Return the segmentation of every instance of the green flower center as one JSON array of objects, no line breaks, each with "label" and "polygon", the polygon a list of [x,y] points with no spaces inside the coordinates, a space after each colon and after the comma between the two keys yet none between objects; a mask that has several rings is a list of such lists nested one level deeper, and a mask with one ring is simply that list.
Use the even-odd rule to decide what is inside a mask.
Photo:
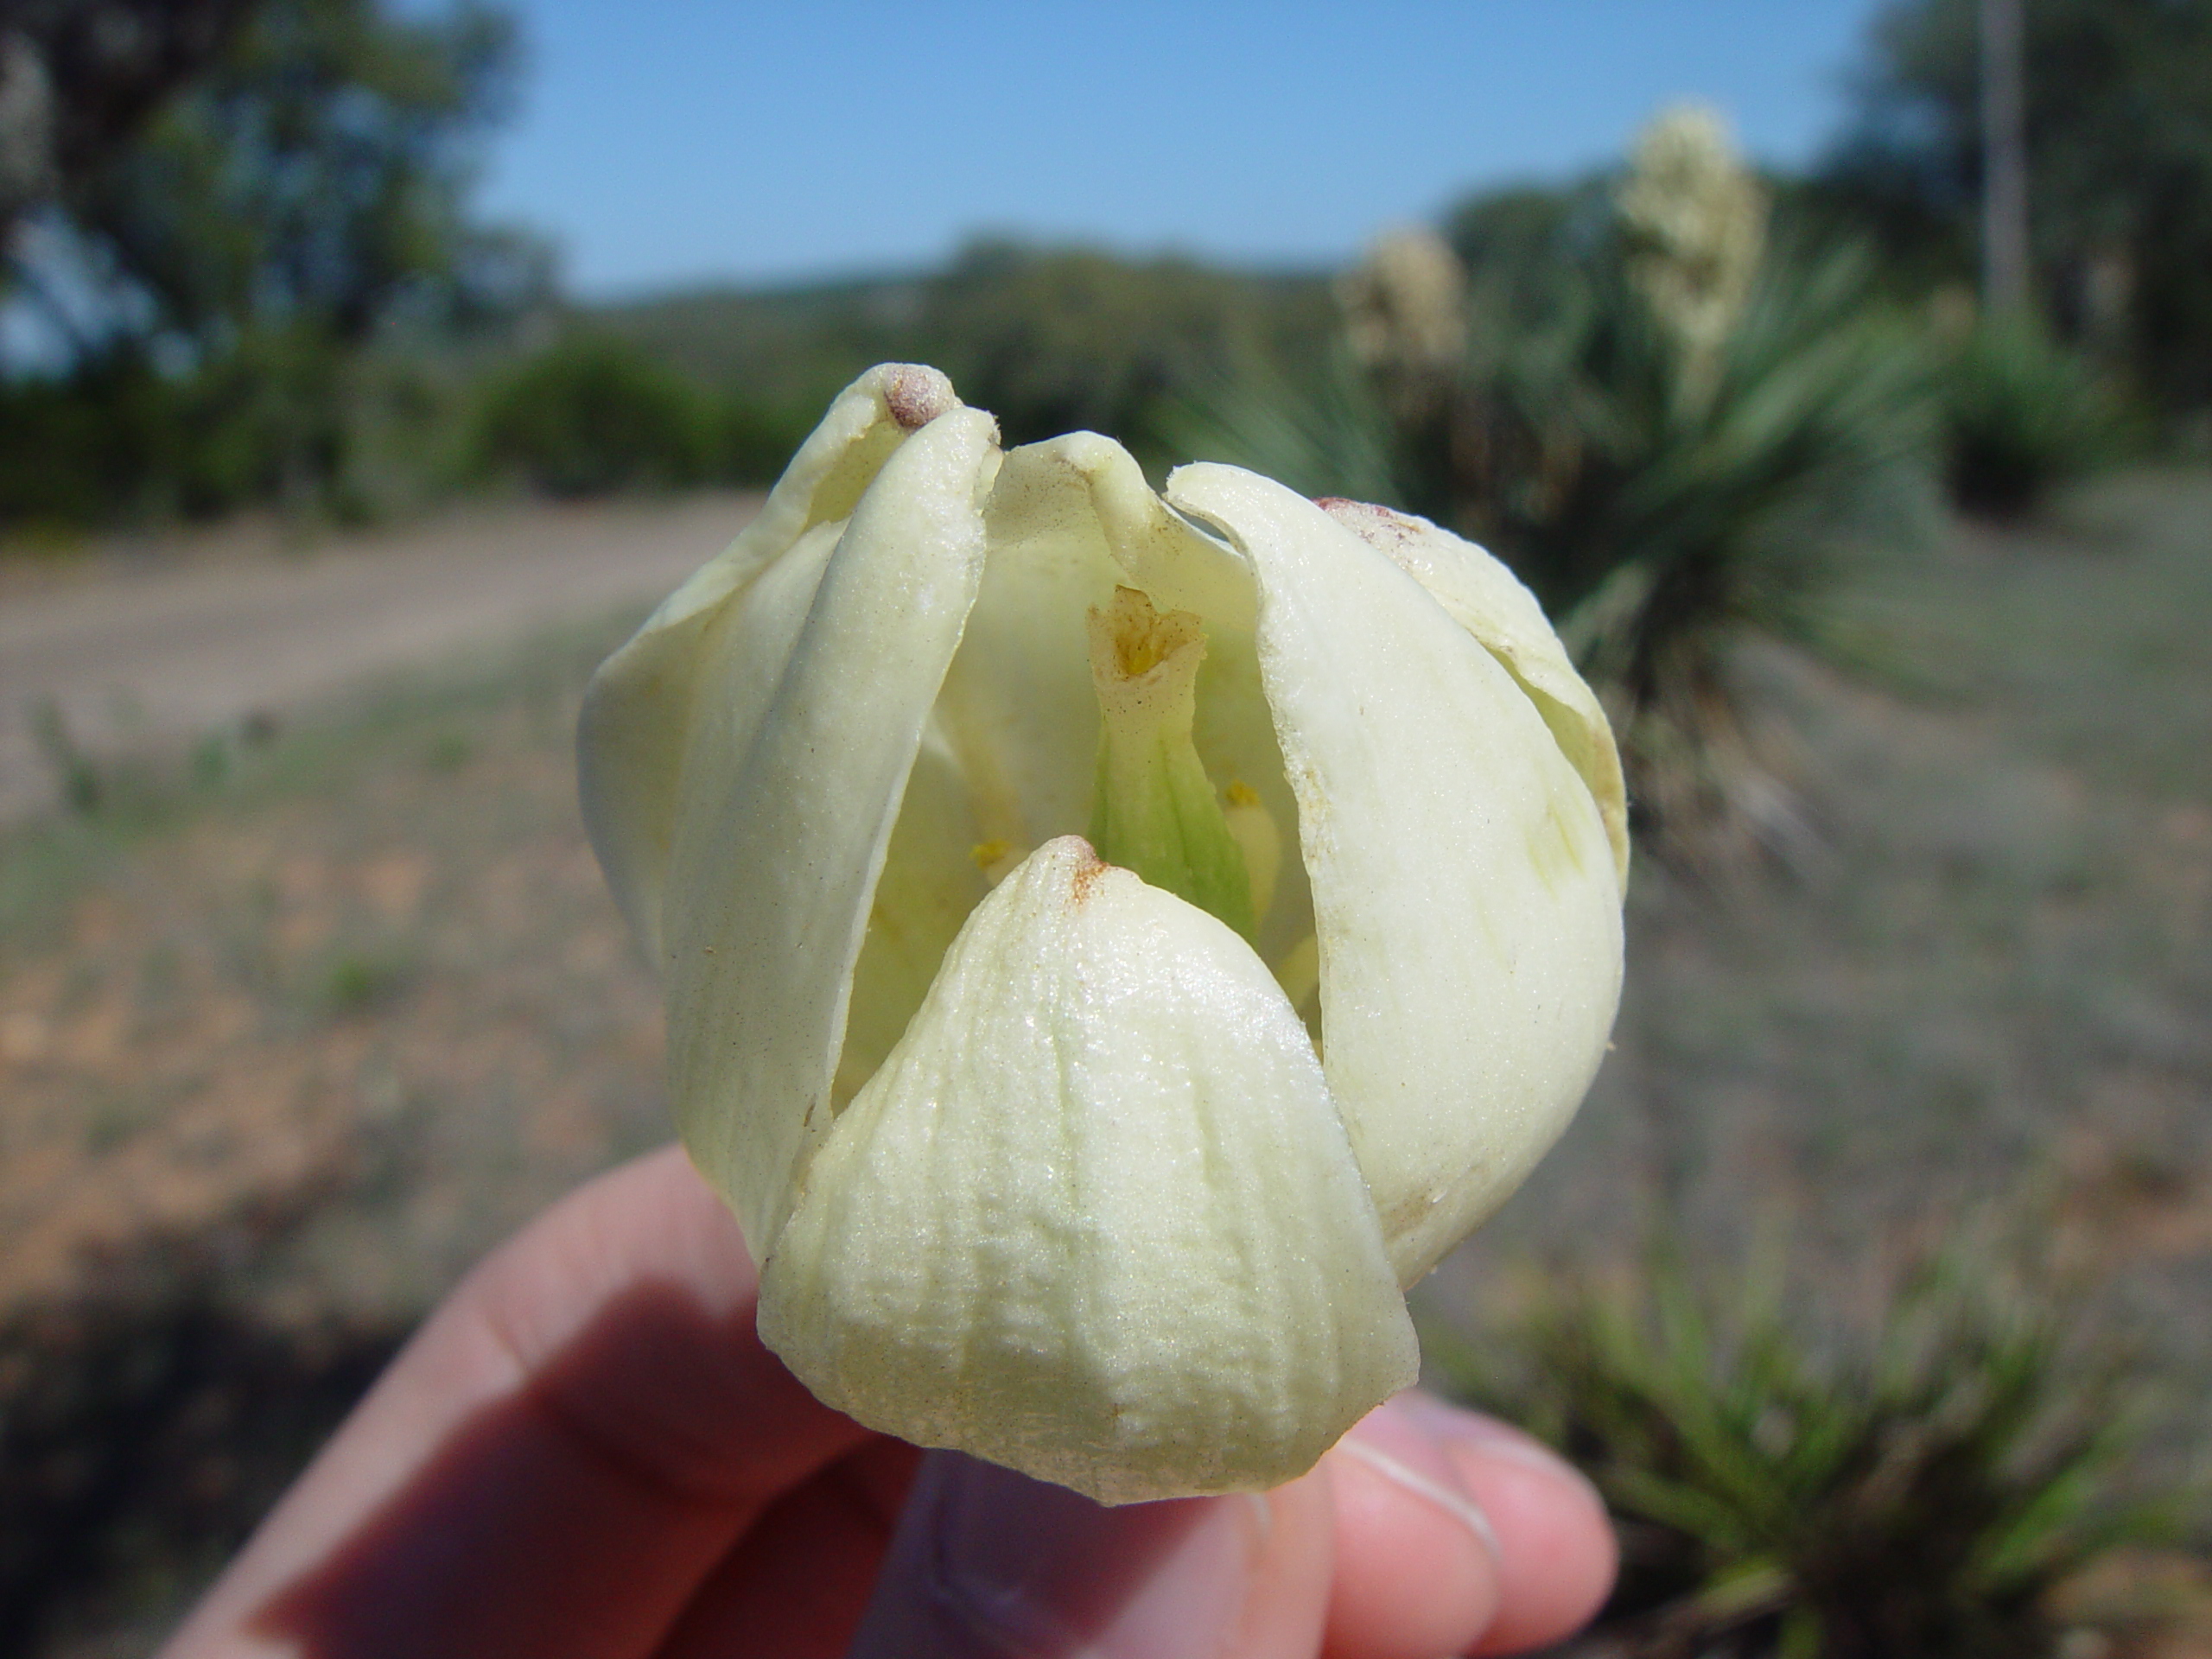
[{"label": "green flower center", "polygon": [[1207,645],[1200,618],[1185,611],[1158,612],[1144,593],[1122,586],[1109,606],[1089,612],[1090,655],[1103,723],[1090,839],[1101,857],[1210,912],[1250,941],[1255,932],[1255,898],[1244,854],[1192,741],[1197,679]]}]

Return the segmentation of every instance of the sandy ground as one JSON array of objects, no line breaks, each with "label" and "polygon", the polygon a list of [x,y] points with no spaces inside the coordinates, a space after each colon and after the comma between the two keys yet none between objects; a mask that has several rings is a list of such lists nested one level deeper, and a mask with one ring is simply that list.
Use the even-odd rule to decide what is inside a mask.
[{"label": "sandy ground", "polygon": [[721,547],[757,507],[757,497],[719,494],[658,502],[487,507],[404,529],[334,537],[303,551],[248,531],[105,550],[58,569],[16,572],[0,585],[0,822],[16,820],[54,804],[57,772],[37,734],[57,714],[68,741],[95,757],[139,747],[174,747],[258,716],[276,716],[352,685],[626,604],[651,602]]}]

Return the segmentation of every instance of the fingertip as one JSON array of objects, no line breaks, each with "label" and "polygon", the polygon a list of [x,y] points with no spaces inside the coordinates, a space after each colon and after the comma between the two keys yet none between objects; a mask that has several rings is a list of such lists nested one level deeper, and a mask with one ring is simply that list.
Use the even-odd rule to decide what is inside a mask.
[{"label": "fingertip", "polygon": [[1426,1399],[1416,1408],[1426,1427],[1436,1436],[1461,1484],[1495,1526],[1499,1542],[1499,1598],[1496,1616],[1472,1652],[1480,1655],[1513,1653],[1558,1642],[1583,1626],[1602,1606],[1612,1586],[1618,1565],[1618,1543],[1601,1497],[1586,1478],[1534,1438],[1494,1420]]},{"label": "fingertip", "polygon": [[1096,1659],[1189,1659],[1233,1653],[1242,1659],[1287,1659],[1315,1653],[1327,1592],[1332,1529],[1325,1484],[1303,1480],[1270,1492],[1105,1507],[1073,1493],[958,1454],[936,1452],[925,1459],[850,1652],[857,1659],[977,1659],[985,1654],[1088,1655]]},{"label": "fingertip", "polygon": [[1338,1542],[1324,1659],[1433,1659],[1435,1655],[1463,1651],[1491,1624],[1498,1605],[1497,1547],[1491,1523],[1475,1503],[1438,1440],[1393,1404],[1385,1404],[1353,1428],[1326,1461],[1334,1497]]}]

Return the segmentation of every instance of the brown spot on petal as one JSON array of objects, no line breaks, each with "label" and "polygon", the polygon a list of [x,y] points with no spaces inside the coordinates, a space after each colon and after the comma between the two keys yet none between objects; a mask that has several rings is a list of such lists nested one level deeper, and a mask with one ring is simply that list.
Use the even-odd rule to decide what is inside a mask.
[{"label": "brown spot on petal", "polygon": [[957,405],[958,401],[948,379],[940,372],[921,365],[903,365],[892,375],[885,391],[886,403],[890,413],[904,430],[914,431]]},{"label": "brown spot on petal", "polygon": [[1433,526],[1424,520],[1385,506],[1326,496],[1315,499],[1315,505],[1342,526],[1351,531],[1378,550],[1396,557],[1396,550]]},{"label": "brown spot on petal", "polygon": [[[1071,871],[1071,899],[1074,906],[1079,908],[1088,903],[1096,885],[1114,867],[1103,860],[1087,842],[1081,842],[1083,850],[1079,861]],[[1081,837],[1070,837],[1081,842]]]}]

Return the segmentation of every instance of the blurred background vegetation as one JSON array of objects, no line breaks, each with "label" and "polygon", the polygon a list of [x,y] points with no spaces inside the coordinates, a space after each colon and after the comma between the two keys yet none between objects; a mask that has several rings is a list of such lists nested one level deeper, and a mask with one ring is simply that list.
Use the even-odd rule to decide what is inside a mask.
[{"label": "blurred background vegetation", "polygon": [[[2042,0],[2027,12],[2025,144],[2036,186],[2031,303],[1983,318],[1975,296],[1981,134],[1972,0],[1917,0],[1886,12],[1860,76],[1854,122],[1804,176],[1728,181],[1725,130],[1648,163],[1641,207],[1624,196],[1632,169],[1471,197],[1432,227],[1457,273],[1392,274],[1389,257],[1350,288],[1333,273],[1254,274],[1075,247],[976,242],[942,270],[771,291],[701,291],[600,308],[563,302],[550,253],[524,230],[480,224],[468,209],[474,160],[512,99],[518,61],[512,25],[493,10],[390,13],[371,0],[200,0],[165,7],[54,3],[27,8],[18,33],[53,114],[15,141],[0,200],[8,296],[46,325],[41,360],[12,362],[0,400],[0,525],[60,527],[217,514],[260,502],[341,518],[391,513],[493,480],[563,493],[768,480],[830,392],[875,360],[937,361],[1019,442],[1080,426],[1112,433],[1161,464],[1188,448],[1190,402],[1219,403],[1224,381],[1287,394],[1312,421],[1391,423],[1387,446],[1325,428],[1332,485],[1392,484],[1434,516],[1497,539],[1556,604],[1624,543],[1596,476],[1658,464],[1638,447],[1693,442],[1684,421],[1719,422],[1837,321],[1851,324],[1853,356],[1895,383],[1916,352],[1953,494],[1980,512],[2023,512],[2049,485],[2147,445],[2202,442],[2212,397],[2212,158],[2203,141],[2212,33],[2200,6],[2163,0]],[[1670,336],[1705,329],[1682,377],[1697,392],[1662,415]],[[1669,221],[1668,190],[1696,194],[1704,144],[1713,224]],[[109,57],[95,46],[104,10],[133,17],[135,48]],[[1866,407],[1853,418],[1883,422],[1906,388],[1891,383]],[[1655,297],[1670,258],[1691,273],[1673,301]],[[1859,365],[1830,361],[1819,372],[1856,386]],[[1812,386],[1763,394],[1822,404]]]},{"label": "blurred background vegetation", "polygon": [[[550,250],[473,208],[474,168],[523,73],[515,27],[499,11],[341,0],[8,0],[0,17],[0,301],[35,323],[0,380],[0,571],[58,564],[99,537],[257,513],[305,536],[464,509],[766,486],[838,387],[879,360],[935,362],[1017,442],[1084,427],[1121,437],[1155,475],[1191,457],[1248,463],[1308,492],[1393,502],[1483,541],[1536,590],[1615,716],[1641,848],[1619,1046],[1578,1126],[1524,1196],[1429,1291],[1435,1380],[1537,1425],[1593,1471],[1621,1526],[1629,1571],[1584,1656],[2179,1655],[2212,1652],[2203,1448],[2212,1421],[2211,1052],[2212,799],[2212,0],[2027,0],[2018,138],[2034,194],[2014,276],[1993,278],[1979,0],[1898,0],[1880,14],[1846,131],[1802,175],[1759,173],[1713,111],[1662,111],[1614,166],[1474,194],[1338,270],[1254,272],[1079,246],[978,239],[939,270],[588,306],[564,296]],[[164,771],[86,753],[52,709],[37,728],[64,806],[0,834],[0,1655],[143,1652],[446,1282],[497,1234],[592,1170],[661,1137],[654,1006],[575,830],[567,738],[584,673],[636,619],[625,612],[302,721],[219,729]]]},{"label": "blurred background vegetation", "polygon": [[1939,490],[1970,513],[2019,518],[2059,486],[2127,458],[2212,442],[2212,27],[2201,3],[2044,0],[2026,13],[2022,143],[2036,183],[2030,283],[1995,302],[1976,290],[1983,130],[1975,0],[1914,0],[1882,14],[1844,134],[1804,176],[1760,178],[1738,158],[1720,118],[1686,109],[1657,122],[1622,165],[1589,178],[1491,191],[1383,239],[1358,270],[1265,275],[1071,247],[979,241],[939,270],[772,291],[703,291],[597,308],[563,302],[545,249],[468,213],[473,161],[513,95],[514,30],[483,9],[402,16],[366,0],[207,0],[148,13],[154,45],[111,62],[89,47],[100,6],[58,4],[28,14],[55,109],[100,114],[53,128],[6,199],[9,294],[47,323],[48,357],[0,380],[0,533],[64,542],[73,528],[226,514],[258,503],[308,520],[389,519],[470,492],[603,493],[768,483],[835,388],[876,360],[936,362],[1018,442],[1082,427],[1122,437],[1156,471],[1192,454],[1249,463],[1309,490],[1394,500],[1491,545],[1547,601],[1619,716],[1648,843],[1724,864],[1748,844],[1797,857],[1800,813],[1750,752],[1725,659],[1747,632],[1835,646],[1835,617],[1821,595],[1850,559],[1926,547]]}]

